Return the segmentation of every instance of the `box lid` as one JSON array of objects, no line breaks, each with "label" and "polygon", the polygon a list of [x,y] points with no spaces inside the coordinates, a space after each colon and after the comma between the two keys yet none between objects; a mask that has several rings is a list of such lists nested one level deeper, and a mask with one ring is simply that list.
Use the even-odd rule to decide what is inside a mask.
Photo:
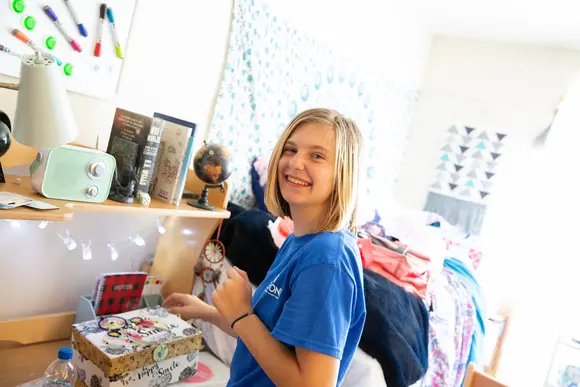
[{"label": "box lid", "polygon": [[133,370],[173,357],[189,353],[201,347],[201,332],[176,315],[168,314],[166,310],[162,309],[141,309],[116,315],[105,316],[95,320],[73,325],[73,334],[75,348],[102,370],[108,376],[116,375]]}]

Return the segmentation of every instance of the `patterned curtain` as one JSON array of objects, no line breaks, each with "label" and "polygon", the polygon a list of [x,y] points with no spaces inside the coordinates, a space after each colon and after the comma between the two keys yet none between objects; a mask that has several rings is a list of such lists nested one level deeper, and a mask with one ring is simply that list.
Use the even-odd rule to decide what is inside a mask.
[{"label": "patterned curtain", "polygon": [[357,66],[294,28],[269,11],[267,6],[256,0],[236,0],[234,6],[229,51],[210,129],[209,139],[227,146],[236,153],[235,169],[229,181],[233,184],[230,200],[245,207],[254,206],[250,174],[252,160],[259,155],[268,157],[283,128],[299,112],[310,107],[323,107],[332,108],[355,120],[363,132],[365,140],[365,155],[362,187],[365,194],[378,195],[391,191],[396,179],[405,146],[411,114],[418,98],[418,92],[364,72]]}]

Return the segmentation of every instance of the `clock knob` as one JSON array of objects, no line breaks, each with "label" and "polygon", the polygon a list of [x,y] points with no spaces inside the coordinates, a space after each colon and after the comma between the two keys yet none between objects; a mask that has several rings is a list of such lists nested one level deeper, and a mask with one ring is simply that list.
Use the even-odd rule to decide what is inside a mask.
[{"label": "clock knob", "polygon": [[89,198],[94,198],[98,195],[99,191],[99,189],[96,185],[92,185],[88,187],[87,186],[85,194]]},{"label": "clock knob", "polygon": [[100,161],[94,161],[89,164],[88,169],[89,175],[93,178],[100,178],[104,176],[106,170],[106,166],[104,162],[99,160]]}]

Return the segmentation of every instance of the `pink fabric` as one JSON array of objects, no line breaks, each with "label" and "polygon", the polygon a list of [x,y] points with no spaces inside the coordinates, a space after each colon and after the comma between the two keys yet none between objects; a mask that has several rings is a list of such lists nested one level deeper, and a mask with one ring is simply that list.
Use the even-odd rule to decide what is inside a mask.
[{"label": "pink fabric", "polygon": [[412,250],[408,251],[407,255],[400,254],[385,247],[373,244],[371,240],[367,238],[359,238],[358,243],[362,260],[363,267],[371,270],[380,274],[394,283],[402,287],[407,291],[421,298],[427,297],[427,288],[430,277],[429,267],[431,262],[429,258]]}]

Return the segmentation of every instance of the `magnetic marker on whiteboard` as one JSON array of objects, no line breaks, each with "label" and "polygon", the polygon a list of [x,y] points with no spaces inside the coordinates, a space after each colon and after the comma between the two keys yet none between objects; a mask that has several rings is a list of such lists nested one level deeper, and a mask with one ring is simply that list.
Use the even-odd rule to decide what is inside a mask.
[{"label": "magnetic marker on whiteboard", "polygon": [[70,0],[64,0],[64,1],[68,8],[74,20],[78,27],[79,31],[82,36],[87,37],[88,33],[85,27],[78,17],[76,13]]},{"label": "magnetic marker on whiteboard", "polygon": [[94,56],[99,57],[100,57],[101,51],[102,35],[102,31],[105,19],[107,7],[106,3],[102,3],[100,7],[99,18],[100,18],[98,26],[97,36],[97,40],[94,51]]},{"label": "magnetic marker on whiteboard", "polygon": [[123,55],[118,36],[115,23],[113,12],[111,7],[107,7],[107,11],[106,11],[111,27],[111,29],[115,46],[116,50],[116,54],[118,58],[123,58]]}]

